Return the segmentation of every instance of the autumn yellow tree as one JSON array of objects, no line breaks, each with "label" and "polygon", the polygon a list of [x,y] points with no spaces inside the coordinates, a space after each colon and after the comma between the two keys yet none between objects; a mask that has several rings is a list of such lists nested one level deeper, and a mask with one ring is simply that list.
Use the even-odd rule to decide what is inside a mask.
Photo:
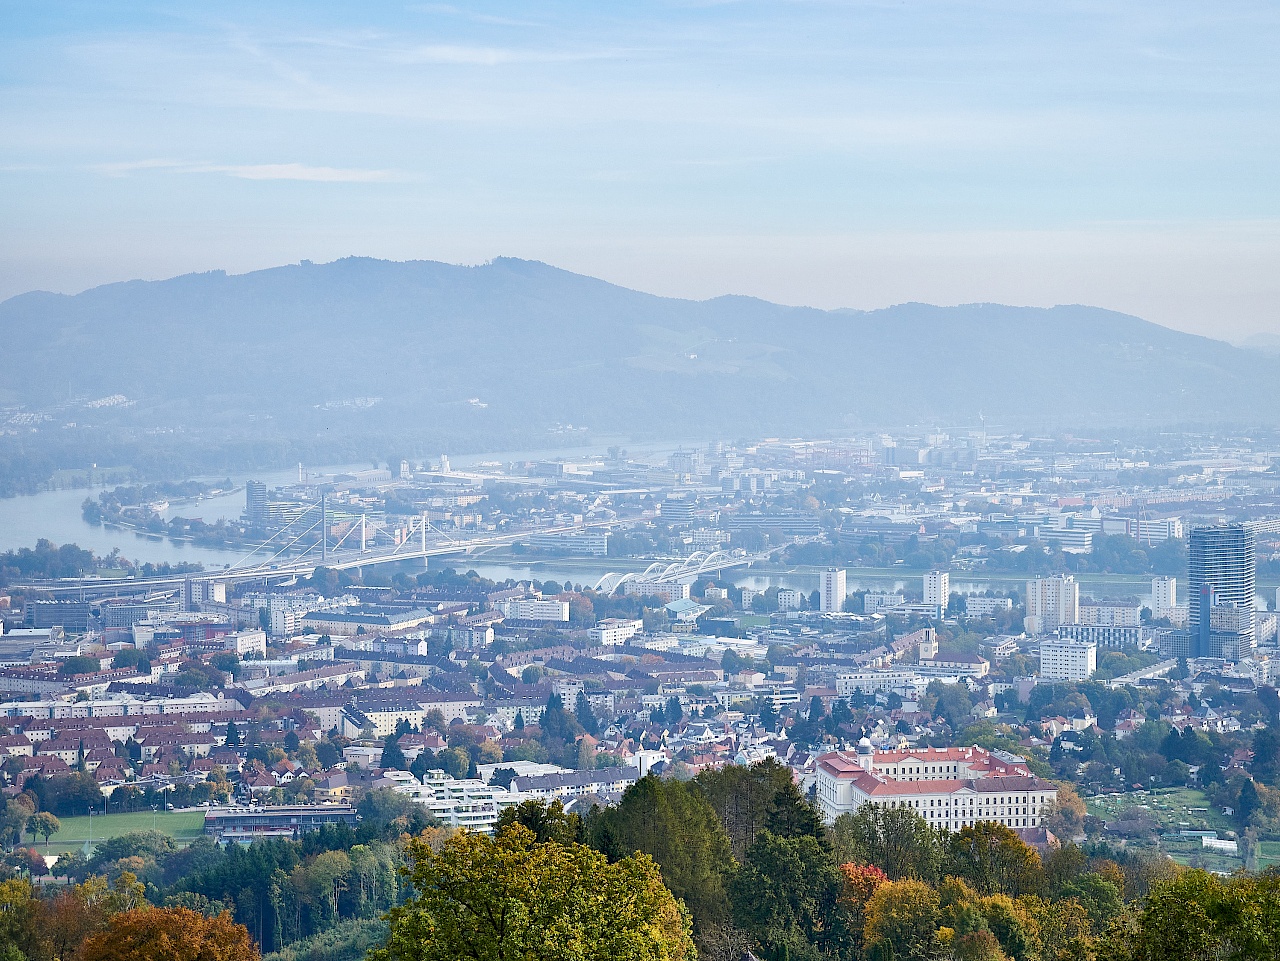
[{"label": "autumn yellow tree", "polygon": [[938,927],[940,898],[936,890],[921,882],[912,880],[889,881],[879,885],[865,906],[864,940],[869,957],[908,958],[925,958],[931,955]]},{"label": "autumn yellow tree", "polygon": [[258,961],[260,954],[246,928],[235,923],[227,911],[213,918],[185,908],[161,908],[148,907],[127,911],[112,918],[105,930],[88,938],[81,949],[81,961]]},{"label": "autumn yellow tree", "polygon": [[417,896],[389,913],[390,929],[386,945],[371,955],[374,961],[453,961],[463,957],[479,961],[515,961],[532,957],[551,961],[694,961],[689,915],[664,886],[656,863],[642,854],[610,864],[604,856],[581,844],[538,843],[529,828],[516,824],[504,828],[493,838],[460,832],[435,851],[426,839],[413,839],[408,848],[414,865],[410,875]]}]

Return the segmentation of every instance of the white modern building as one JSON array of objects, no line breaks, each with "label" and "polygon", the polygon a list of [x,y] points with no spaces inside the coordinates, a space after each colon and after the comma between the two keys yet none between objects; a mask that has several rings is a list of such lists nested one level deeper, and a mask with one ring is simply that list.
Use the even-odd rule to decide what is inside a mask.
[{"label": "white modern building", "polygon": [[988,597],[972,594],[965,597],[966,615],[982,617],[989,616],[1008,611],[1012,609],[1012,600],[1007,597]]},{"label": "white modern building", "polygon": [[945,609],[949,602],[950,593],[949,582],[949,573],[944,571],[932,571],[925,574],[923,578],[923,604],[935,606]]},{"label": "white modern building", "polygon": [[[1166,616],[1165,612],[1177,607],[1176,586],[1176,577],[1159,576],[1152,579],[1151,586],[1153,615],[1158,618]],[[1280,596],[1280,588],[1277,595]]]},{"label": "white modern building", "polygon": [[863,596],[863,613],[868,614],[875,614],[901,607],[906,603],[903,594],[881,591],[869,591]]},{"label": "white modern building", "polygon": [[223,636],[224,649],[236,653],[240,658],[252,657],[265,658],[266,654],[266,633],[261,630],[244,630]]},{"label": "white modern building", "polygon": [[606,618],[597,622],[596,626],[589,631],[589,637],[601,646],[615,646],[623,644],[643,629],[643,621],[638,619]]},{"label": "white modern building", "polygon": [[929,682],[938,678],[925,676],[919,672],[908,670],[870,670],[841,673],[836,677],[836,694],[841,697],[846,697],[856,694],[875,694],[893,692],[913,697],[923,693],[927,687]]},{"label": "white modern building", "polygon": [[1062,624],[1074,624],[1079,622],[1079,586],[1072,575],[1060,575],[1046,578],[1038,577],[1026,582],[1026,616],[1024,626],[1028,634],[1050,633]]},{"label": "white modern building", "polygon": [[1087,680],[1097,668],[1097,645],[1093,642],[1070,640],[1048,635],[1042,640],[1040,650],[1041,669],[1040,676],[1045,679],[1060,680],[1072,682]]},{"label": "white modern building", "polygon": [[624,585],[624,594],[643,597],[652,596],[659,598],[665,603],[690,598],[690,587],[689,583],[662,581],[640,580],[627,580]]},{"label": "white modern building", "polygon": [[1109,604],[1086,603],[1080,604],[1078,623],[1083,625],[1102,626],[1135,627],[1141,625],[1141,605]]},{"label": "white modern building", "polygon": [[520,798],[514,793],[476,779],[455,779],[445,772],[432,770],[425,773],[422,782],[409,772],[399,771],[385,771],[381,782],[375,782],[375,786],[386,786],[424,805],[440,826],[491,834],[503,809],[519,802]]},{"label": "white modern building", "polygon": [[569,602],[550,598],[523,598],[499,601],[496,607],[506,618],[516,620],[569,622]]},{"label": "white modern building", "polygon": [[[789,589],[782,589],[778,591],[777,598],[778,609],[781,611],[792,611],[802,609],[806,597],[802,591]],[[1278,596],[1280,596],[1280,589],[1278,589]]]},{"label": "white modern building", "polygon": [[839,612],[843,610],[843,606],[846,595],[846,572],[842,569],[832,568],[821,573],[819,585],[820,599],[820,611],[825,612]]},{"label": "white modern building", "polygon": [[867,738],[861,739],[855,752],[835,752],[821,756],[817,763],[817,802],[824,819],[830,824],[841,814],[854,812],[868,803],[884,807],[906,807],[915,810],[932,828],[953,831],[981,822],[997,822],[1016,829],[1042,826],[1047,805],[1056,800],[1057,790],[1052,783],[1031,774],[1023,758],[1001,752],[990,752],[978,747],[928,748],[898,751],[875,751]]}]

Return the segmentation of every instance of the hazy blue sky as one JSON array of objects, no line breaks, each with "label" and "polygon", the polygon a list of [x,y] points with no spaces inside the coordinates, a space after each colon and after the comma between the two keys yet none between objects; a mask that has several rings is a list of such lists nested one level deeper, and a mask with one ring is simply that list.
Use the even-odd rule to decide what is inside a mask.
[{"label": "hazy blue sky", "polygon": [[0,24],[0,297],[36,287],[69,291],[112,280],[221,268],[232,271],[353,254],[476,263],[502,254],[537,259],[658,293],[702,297],[731,292],[820,306],[876,307],[898,302],[1090,303],[1129,311],[1161,323],[1229,338],[1280,327],[1280,3],[1272,2],[930,2],[383,4],[9,2]]}]

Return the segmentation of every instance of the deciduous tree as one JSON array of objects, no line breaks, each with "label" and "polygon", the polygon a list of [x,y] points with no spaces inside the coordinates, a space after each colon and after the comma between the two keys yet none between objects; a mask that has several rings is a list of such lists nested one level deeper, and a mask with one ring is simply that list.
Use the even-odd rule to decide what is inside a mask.
[{"label": "deciduous tree", "polygon": [[521,961],[532,958],[584,961],[694,961],[689,918],[662,883],[656,864],[643,854],[611,864],[601,855],[580,844],[537,843],[531,831],[517,824],[499,832],[495,838],[465,832],[452,836],[438,852],[417,839],[408,848],[414,863],[410,876],[417,896],[390,912],[390,932],[385,946],[370,955],[376,961],[452,961],[463,958],[485,961]]},{"label": "deciduous tree", "polygon": [[228,912],[212,918],[185,908],[162,908],[146,907],[125,912],[112,918],[106,930],[87,938],[81,951],[81,961],[258,961],[260,955],[246,928],[234,922]]}]

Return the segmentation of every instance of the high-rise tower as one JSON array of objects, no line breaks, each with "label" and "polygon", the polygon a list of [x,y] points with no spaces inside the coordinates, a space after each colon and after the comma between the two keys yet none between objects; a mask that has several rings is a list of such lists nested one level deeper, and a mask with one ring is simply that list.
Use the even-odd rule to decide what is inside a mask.
[{"label": "high-rise tower", "polygon": [[1193,528],[1189,541],[1189,629],[1193,656],[1237,660],[1252,655],[1254,649],[1255,555],[1255,534],[1248,525],[1235,524],[1222,526]]}]

